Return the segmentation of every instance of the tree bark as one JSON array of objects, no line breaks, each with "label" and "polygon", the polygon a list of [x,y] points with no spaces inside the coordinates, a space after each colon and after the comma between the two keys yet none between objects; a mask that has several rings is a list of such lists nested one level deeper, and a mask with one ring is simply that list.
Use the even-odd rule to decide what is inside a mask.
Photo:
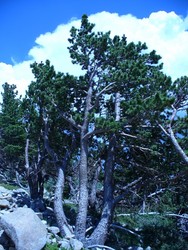
[{"label": "tree bark", "polygon": [[176,150],[182,159],[187,165],[188,163],[188,157],[185,153],[184,150],[183,150],[175,137],[174,133],[172,129],[173,128],[169,128],[169,136]]},{"label": "tree bark", "polygon": [[[87,242],[87,245],[91,245],[98,244],[104,245],[104,244],[106,240],[110,224],[112,219],[114,207],[115,204],[113,195],[114,191],[114,181],[113,176],[114,172],[115,156],[116,141],[116,137],[115,133],[113,134],[112,134],[110,138],[107,156],[107,159],[105,165],[104,187],[103,202],[103,208],[101,218],[96,228],[89,238]],[[117,122],[120,121],[120,101],[121,97],[119,92],[117,92],[115,98],[115,119]]]},{"label": "tree bark", "polygon": [[91,107],[92,91],[92,86],[89,86],[88,92],[87,92],[85,108],[84,119],[83,124],[81,127],[80,147],[81,149],[80,161],[79,170],[79,198],[78,211],[76,223],[75,234],[78,240],[84,242],[85,240],[86,225],[88,206],[88,172],[87,174],[88,166],[88,149],[89,145],[88,144],[88,138],[89,137],[85,136],[88,132],[89,118],[89,112]]},{"label": "tree bark", "polygon": [[110,142],[108,150],[107,158],[105,166],[104,188],[103,201],[103,208],[101,218],[96,228],[87,241],[87,246],[97,244],[104,245],[104,244],[106,240],[109,228],[110,223],[112,218],[114,206],[113,197],[113,190],[114,192],[113,183],[113,178],[114,166],[115,156],[116,136],[113,134],[110,140]]},{"label": "tree bark", "polygon": [[[97,162],[95,166],[93,167],[95,167],[94,172],[92,175],[92,179],[89,181],[91,182],[90,185],[89,200],[89,203],[91,207],[94,207],[97,202],[97,196],[96,198],[97,191],[97,187],[99,174],[101,169],[101,165]],[[100,158],[99,161],[100,163]]]},{"label": "tree bark", "polygon": [[37,159],[36,161],[35,158],[30,166],[29,159],[29,140],[27,137],[26,141],[25,152],[25,166],[27,179],[29,187],[29,191],[31,200],[31,208],[35,211],[44,211],[45,209],[44,203],[43,201],[44,181],[41,168],[42,161],[39,150],[38,153]]},{"label": "tree bark", "polygon": [[44,117],[43,120],[44,120],[45,128],[44,133],[45,131],[44,137],[44,141],[45,147],[48,153],[52,158],[54,163],[54,167],[57,168],[57,178],[55,190],[54,201],[54,213],[56,218],[57,224],[60,230],[61,235],[62,237],[67,236],[65,237],[69,238],[73,237],[73,231],[71,227],[68,223],[64,212],[63,205],[63,198],[64,186],[65,180],[64,171],[66,168],[68,160],[70,156],[70,152],[68,150],[61,161],[61,166],[58,167],[58,162],[60,162],[57,155],[51,147],[50,148],[48,133],[49,129],[48,128],[48,117]]},{"label": "tree bark", "polygon": [[174,132],[172,126],[173,123],[178,111],[178,109],[176,109],[172,104],[173,111],[172,115],[170,119],[170,121],[168,125],[168,127],[166,130],[160,123],[159,126],[162,130],[170,139],[175,148],[176,151],[180,156],[185,163],[188,164],[188,157],[178,142],[174,134]]},{"label": "tree bark", "polygon": [[69,238],[73,237],[73,231],[69,224],[68,223],[65,215],[64,212],[62,201],[63,199],[64,184],[65,180],[64,173],[63,169],[60,166],[58,170],[58,175],[55,189],[54,204],[54,212],[59,229],[62,237],[67,236],[65,237]]}]

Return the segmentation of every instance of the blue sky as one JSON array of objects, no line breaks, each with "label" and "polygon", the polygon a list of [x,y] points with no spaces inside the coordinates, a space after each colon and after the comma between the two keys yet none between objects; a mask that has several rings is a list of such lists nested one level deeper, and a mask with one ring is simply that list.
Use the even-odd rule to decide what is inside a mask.
[{"label": "blue sky", "polygon": [[125,35],[132,41],[136,42],[140,40],[147,43],[149,49],[156,49],[163,58],[166,63],[165,73],[172,75],[175,78],[183,74],[188,74],[188,61],[185,57],[188,52],[188,0],[138,0],[89,0],[71,0],[67,1],[59,0],[0,0],[0,28],[1,32],[0,47],[0,84],[2,85],[5,81],[17,84],[19,90],[23,93],[32,78],[29,66],[33,61],[41,61],[49,58],[55,66],[57,70],[75,72],[79,73],[79,69],[75,70],[69,63],[67,50],[67,40],[71,26],[74,25],[79,27],[80,19],[83,14],[87,14],[92,22],[96,23],[96,30],[106,31],[111,30],[112,34]]},{"label": "blue sky", "polygon": [[88,15],[103,11],[107,11],[113,13],[117,13],[120,15],[124,15],[130,13],[138,18],[148,17],[153,12],[164,10],[168,12],[173,11],[180,15],[186,16],[188,9],[188,0],[111,0],[97,0],[93,1],[81,0],[70,0],[66,1],[60,0],[0,0],[0,15],[1,19],[0,26],[1,33],[0,46],[0,60],[10,64],[13,57],[18,62],[27,58],[27,53],[34,44],[36,37],[43,33],[54,30],[59,24],[68,22],[72,17],[80,18],[84,14],[88,14]]}]

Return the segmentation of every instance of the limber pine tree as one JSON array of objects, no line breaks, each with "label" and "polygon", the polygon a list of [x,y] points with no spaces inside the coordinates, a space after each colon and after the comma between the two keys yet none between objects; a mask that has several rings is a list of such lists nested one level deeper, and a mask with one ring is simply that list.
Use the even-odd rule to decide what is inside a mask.
[{"label": "limber pine tree", "polygon": [[[72,91],[72,82],[75,83],[75,78],[69,75],[65,75],[61,73],[56,73],[53,66],[51,66],[48,60],[44,63],[33,63],[31,66],[35,80],[30,84],[27,92],[27,96],[25,101],[29,103],[27,111],[28,113],[30,117],[28,124],[30,129],[29,134],[30,135],[32,144],[37,141],[41,143],[38,151],[43,158],[43,165],[37,165],[35,179],[38,180],[38,175],[44,173],[47,175],[57,175],[57,181],[55,190],[54,205],[54,211],[59,228],[62,235],[68,234],[71,238],[72,231],[67,222],[62,205],[62,197],[64,186],[65,172],[71,156],[74,152],[75,144],[74,134],[73,132],[75,128],[71,127],[69,123],[65,119],[61,117],[61,113],[65,113],[69,110],[71,110],[71,106],[73,102]],[[33,109],[32,113],[28,111]],[[58,110],[56,107],[58,103]]]},{"label": "limber pine tree", "polygon": [[[39,182],[40,177],[48,171],[49,166],[53,166],[58,173],[54,204],[54,209],[61,234],[69,237],[73,234],[87,246],[105,243],[113,216],[114,209],[119,202],[126,197],[128,190],[138,184],[145,185],[144,179],[137,170],[130,180],[126,175],[126,163],[121,158],[126,157],[127,161],[131,161],[134,150],[145,152],[154,152],[151,138],[157,132],[156,128],[164,116],[164,110],[171,105],[175,109],[179,110],[184,107],[187,99],[183,91],[177,91],[177,98],[172,98],[168,96],[171,85],[171,79],[167,77],[161,72],[162,66],[159,62],[160,58],[155,52],[145,53],[147,48],[145,44],[128,43],[125,36],[111,38],[109,33],[93,32],[94,24],[89,23],[88,17],[83,15],[80,29],[72,28],[71,31],[69,51],[73,62],[80,65],[84,74],[78,78],[60,73],[56,74],[49,62],[31,65],[35,78],[29,87],[26,98],[23,103],[25,107],[25,115],[24,120],[27,131],[26,156],[27,169],[32,173],[31,185],[34,197],[42,197],[42,187]],[[69,165],[74,149],[78,156],[79,162],[78,168],[79,192],[78,213],[74,232],[69,226],[64,213],[62,203],[62,196],[65,177],[65,169]],[[90,212],[88,208],[96,204],[91,196],[96,197],[96,185],[100,170],[103,183],[102,197],[103,201],[102,206],[99,210],[100,216],[99,220],[94,224],[92,233],[87,233],[87,219]],[[125,180],[120,184],[116,182],[116,174],[119,169],[124,172]],[[101,166],[88,161],[94,156],[101,159]],[[185,91],[187,82],[185,78],[180,81]],[[80,144],[72,147],[78,134]],[[139,167],[146,163],[149,168],[154,161],[150,164],[145,160]],[[181,128],[182,134],[186,133],[186,127]],[[168,135],[169,131],[162,127],[163,132]],[[134,158],[140,160],[142,156],[138,155]],[[171,129],[174,120],[172,115]],[[96,177],[93,180],[89,173]],[[135,159],[133,164],[138,164]]]},{"label": "limber pine tree", "polygon": [[18,91],[16,89],[16,85],[10,85],[6,82],[3,86],[2,99],[0,117],[0,130],[1,128],[0,137],[0,145],[5,165],[4,171],[7,172],[13,173],[14,179],[16,175],[16,171],[19,171],[22,166],[24,161],[23,154],[26,135],[22,121],[21,99],[18,95]]},{"label": "limber pine tree", "polygon": [[[126,197],[127,190],[141,181],[143,176],[139,176],[128,183],[124,183],[120,193],[114,185],[116,171],[120,167],[123,171],[124,167],[118,158],[121,150],[127,155],[131,147],[136,147],[142,150],[151,150],[143,146],[147,139],[147,130],[152,129],[165,106],[170,104],[172,100],[167,98],[167,92],[171,83],[171,79],[167,77],[161,72],[162,66],[159,62],[160,58],[155,52],[145,53],[147,48],[145,44],[128,43],[125,35],[121,38],[116,36],[112,39],[109,33],[93,32],[94,24],[89,23],[88,18],[85,14],[82,18],[80,30],[72,27],[71,31],[69,51],[73,62],[80,65],[84,74],[77,78],[59,73],[57,75],[48,60],[45,64],[33,64],[32,66],[36,81],[31,83],[28,93],[29,101],[37,116],[35,123],[38,127],[37,140],[44,143],[40,147],[43,157],[58,170],[58,174],[54,205],[57,220],[62,235],[70,236],[73,232],[69,226],[64,215],[62,204],[62,197],[65,169],[71,158],[71,154],[65,142],[65,138],[79,136],[80,145],[77,149],[79,164],[78,168],[79,192],[78,211],[74,234],[86,246],[96,244],[104,244],[106,240],[115,207],[119,202]],[[94,203],[90,197],[95,196],[97,179],[99,168],[103,179],[103,204],[101,210],[101,216],[98,222],[94,227],[92,234],[86,234],[87,225],[88,207]],[[95,154],[102,159],[101,169],[97,164],[89,163],[95,148],[99,151]],[[91,171],[96,178],[92,179],[89,175]],[[58,138],[56,142],[53,138]],[[87,188],[92,186],[95,188]]]},{"label": "limber pine tree", "polygon": [[[83,71],[83,75],[78,79],[80,89],[76,88],[72,112],[66,113],[66,118],[72,126],[76,126],[80,132],[80,151],[79,174],[79,194],[78,211],[75,230],[76,238],[82,241],[85,245],[104,244],[106,239],[115,205],[126,196],[114,197],[114,192],[113,179],[116,161],[116,154],[117,136],[120,136],[127,128],[131,128],[136,125],[138,131],[140,127],[146,126],[150,121],[158,116],[162,110],[167,99],[165,95],[171,80],[161,73],[162,66],[159,62],[160,57],[156,55],[155,51],[148,53],[143,53],[147,48],[145,44],[138,43],[137,46],[133,43],[128,44],[125,36],[121,37],[115,36],[112,40],[110,37],[110,31],[104,34],[100,32],[96,33],[93,32],[94,24],[89,23],[88,18],[85,14],[82,18],[80,29],[72,28],[69,41],[71,45],[69,49],[73,63],[79,64]],[[86,238],[86,230],[89,200],[88,187],[88,160],[91,149],[91,141],[99,135],[102,139],[106,138],[107,152],[104,165],[104,178],[103,205],[101,217],[96,227],[91,235]],[[142,178],[139,178],[129,186],[136,184]],[[134,122],[128,118],[134,115],[136,119],[132,119]],[[160,106],[156,101],[160,99]],[[150,117],[153,111],[153,118]]]}]

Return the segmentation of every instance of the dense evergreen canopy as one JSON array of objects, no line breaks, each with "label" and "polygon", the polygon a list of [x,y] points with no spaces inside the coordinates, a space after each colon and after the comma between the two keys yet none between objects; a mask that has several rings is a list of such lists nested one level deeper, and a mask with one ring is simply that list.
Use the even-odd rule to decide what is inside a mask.
[{"label": "dense evergreen canopy", "polygon": [[[56,180],[54,203],[54,211],[62,236],[69,236],[73,235],[87,246],[98,244],[116,245],[116,249],[123,249],[130,244],[135,244],[144,246],[151,245],[153,249],[166,249],[173,242],[168,239],[177,237],[177,244],[186,244],[186,239],[176,230],[172,231],[172,224],[176,226],[176,220],[172,219],[169,214],[177,215],[187,211],[187,202],[188,130],[188,77],[184,76],[173,82],[170,77],[165,75],[162,70],[161,58],[154,50],[149,52],[145,43],[128,43],[126,37],[111,37],[110,32],[105,33],[92,31],[95,25],[90,23],[87,16],[83,15],[80,28],[71,27],[69,40],[70,44],[69,51],[73,63],[81,66],[82,71],[79,77],[55,71],[49,60],[39,63],[35,62],[31,66],[35,79],[30,83],[25,98],[19,98],[14,85],[4,84],[3,88],[0,118],[0,148],[3,160],[2,169],[10,169],[12,179],[17,172],[28,181],[34,210],[39,202],[44,203],[43,196],[44,186],[50,178]],[[73,201],[75,207],[76,219],[71,223],[67,220],[62,202],[63,196]],[[151,237],[149,231],[156,234],[156,241]],[[149,212],[155,212],[155,217],[150,217]],[[109,237],[113,231],[114,237]]]}]

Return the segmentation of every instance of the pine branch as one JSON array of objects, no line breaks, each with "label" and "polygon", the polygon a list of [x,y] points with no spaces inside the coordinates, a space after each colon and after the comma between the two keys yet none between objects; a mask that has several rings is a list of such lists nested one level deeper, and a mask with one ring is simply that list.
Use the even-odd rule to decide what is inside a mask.
[{"label": "pine branch", "polygon": [[59,114],[59,115],[71,125],[76,128],[79,129],[81,128],[81,125],[77,124],[74,119],[70,116],[67,116],[66,113],[61,111],[57,105],[58,104],[55,104],[54,100],[52,103],[57,110],[58,108]]},{"label": "pine branch", "polygon": [[133,135],[122,132],[121,135],[132,138],[137,139],[138,137]]},{"label": "pine branch", "polygon": [[140,177],[139,178],[135,180],[130,183],[129,183],[121,189],[122,191],[123,189],[124,193],[118,196],[114,199],[114,204],[116,204],[122,200],[125,196],[127,193],[129,188],[134,186],[138,183],[144,178]]},{"label": "pine branch", "polygon": [[172,105],[173,111],[172,115],[170,119],[170,121],[167,127],[167,129],[166,129],[160,124],[158,124],[159,126],[162,130],[170,139],[176,150],[186,164],[188,164],[188,157],[180,145],[176,138],[174,134],[174,132],[172,128],[172,125],[177,114],[177,110],[178,111],[174,106],[175,105]]},{"label": "pine branch", "polygon": [[94,108],[99,105],[99,99],[103,93],[106,93],[104,92],[108,91],[112,89],[114,84],[116,83],[114,82],[112,83],[111,83],[105,87],[96,95],[96,99],[94,104],[90,109],[90,111],[94,109],[92,108]]},{"label": "pine branch", "polygon": [[111,223],[111,227],[123,230],[130,233],[131,234],[132,234],[138,237],[139,238],[141,238],[141,236],[133,231],[129,229],[128,229],[123,226],[112,224]]},{"label": "pine branch", "polygon": [[87,139],[93,135],[100,134],[106,132],[110,132],[109,128],[107,129],[95,129],[85,134],[83,138],[81,139]]},{"label": "pine branch", "polygon": [[166,188],[161,188],[161,189],[148,195],[147,198],[150,198],[161,193],[165,192],[166,190]]}]

